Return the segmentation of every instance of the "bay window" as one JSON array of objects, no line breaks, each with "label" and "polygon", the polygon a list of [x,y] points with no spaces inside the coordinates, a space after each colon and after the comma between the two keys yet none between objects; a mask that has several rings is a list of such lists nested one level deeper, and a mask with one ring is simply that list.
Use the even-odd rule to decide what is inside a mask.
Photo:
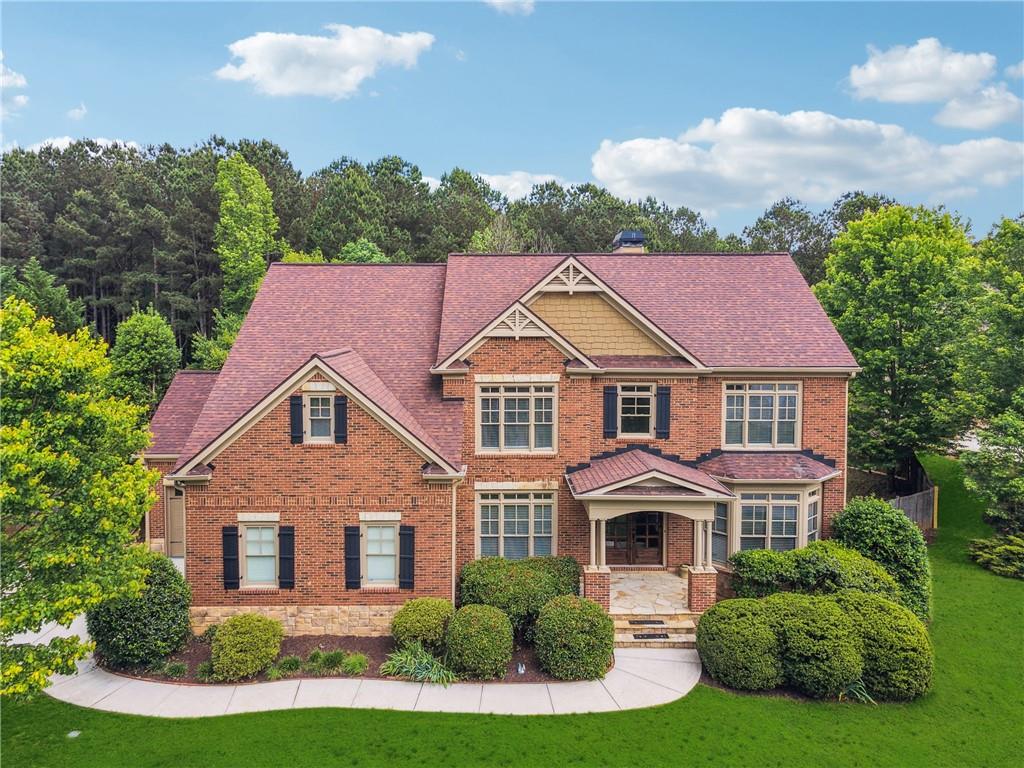
[{"label": "bay window", "polygon": [[554,554],[555,517],[554,494],[550,492],[498,492],[478,494],[479,556],[499,556],[511,559]]},{"label": "bay window", "polygon": [[799,493],[742,493],[740,497],[740,550],[769,549],[780,551],[795,549],[798,543],[798,517],[801,497]]},{"label": "bay window", "polygon": [[554,452],[556,441],[556,405],[557,391],[555,385],[495,385],[480,387],[478,397],[478,443],[480,452]]},{"label": "bay window", "polygon": [[728,521],[729,505],[726,503],[719,502],[715,504],[715,515],[712,528],[712,562],[725,563],[728,559]]},{"label": "bay window", "polygon": [[797,383],[730,383],[725,385],[724,398],[724,445],[728,448],[744,447],[764,448],[783,447],[796,448],[798,443],[798,417],[800,389]]}]

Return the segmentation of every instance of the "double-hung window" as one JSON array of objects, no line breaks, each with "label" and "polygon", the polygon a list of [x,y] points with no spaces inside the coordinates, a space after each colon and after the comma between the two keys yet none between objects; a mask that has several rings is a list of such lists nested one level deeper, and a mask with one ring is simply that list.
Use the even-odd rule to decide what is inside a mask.
[{"label": "double-hung window", "polygon": [[651,436],[654,422],[654,387],[649,384],[621,384],[619,388],[619,436],[640,436],[647,437]]},{"label": "double-hung window", "polygon": [[520,559],[531,556],[549,555],[554,553],[555,518],[554,513],[554,494],[550,492],[506,492],[502,493],[480,493],[478,499],[479,521],[479,551],[481,556],[500,556],[510,559]]},{"label": "double-hung window", "polygon": [[332,405],[332,395],[306,395],[306,442],[333,442]]},{"label": "double-hung window", "polygon": [[809,543],[818,540],[819,536],[819,500],[817,491],[813,491],[807,506],[807,542]]},{"label": "double-hung window", "polygon": [[712,530],[712,562],[725,563],[728,559],[728,523],[729,507],[728,503],[718,502],[715,505],[715,515]]},{"label": "double-hung window", "polygon": [[741,517],[740,550],[769,549],[780,551],[795,549],[797,545],[797,531],[800,493],[742,493],[741,498]]},{"label": "double-hung window", "polygon": [[730,383],[725,385],[724,402],[725,422],[724,441],[725,447],[796,447],[798,442],[798,415],[799,385],[794,383]]},{"label": "double-hung window", "polygon": [[244,525],[242,531],[244,561],[242,575],[242,585],[247,586],[277,586],[277,528],[273,525]]},{"label": "double-hung window", "polygon": [[364,529],[364,575],[363,583],[368,586],[381,586],[394,585],[398,584],[397,543],[397,525],[366,525]]},{"label": "double-hung window", "polygon": [[478,401],[478,441],[481,452],[519,451],[526,452],[554,452],[556,441],[556,406],[557,390],[555,385],[496,385],[480,387]]}]

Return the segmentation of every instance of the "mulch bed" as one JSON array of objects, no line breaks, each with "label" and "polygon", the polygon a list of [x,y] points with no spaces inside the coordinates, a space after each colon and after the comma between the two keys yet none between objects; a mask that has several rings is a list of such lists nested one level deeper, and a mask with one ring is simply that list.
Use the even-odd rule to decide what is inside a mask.
[{"label": "mulch bed", "polygon": [[[281,643],[280,657],[295,655],[305,659],[311,651],[318,649],[322,651],[343,650],[350,653],[363,653],[368,657],[369,665],[362,678],[384,678],[379,672],[380,666],[395,647],[392,636],[367,637],[325,635],[286,636]],[[146,668],[110,669],[119,673],[143,679],[184,683],[203,684],[196,676],[198,666],[212,657],[209,643],[194,636],[182,649],[167,658],[166,662],[181,662],[187,665],[188,671],[183,677],[171,678],[161,674],[157,674]],[[532,646],[516,646],[504,679],[488,682],[530,683],[544,683],[557,681],[541,669]],[[310,678],[309,674],[301,672],[289,675],[287,679]],[[268,680],[262,672],[248,682],[264,682]],[[520,662],[526,668],[523,674],[517,673]]]}]

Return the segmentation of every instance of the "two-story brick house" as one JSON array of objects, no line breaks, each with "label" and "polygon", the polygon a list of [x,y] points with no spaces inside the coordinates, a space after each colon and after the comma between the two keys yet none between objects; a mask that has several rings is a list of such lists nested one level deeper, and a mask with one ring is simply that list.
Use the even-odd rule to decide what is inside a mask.
[{"label": "two-story brick house", "polygon": [[458,568],[479,556],[573,555],[585,566],[584,592],[608,606],[611,575],[621,569],[681,573],[677,588],[694,613],[715,601],[717,572],[736,549],[798,547],[829,533],[830,521],[844,503],[847,385],[857,365],[787,254],[649,254],[626,241],[612,254],[451,255],[446,263],[423,265],[272,265],[222,371],[179,373],[154,416],[148,462],[163,473],[161,500],[147,518],[146,535],[152,546],[180,559],[193,591],[193,616],[197,629],[240,610],[257,610],[282,618],[291,633],[384,633],[397,606],[414,596],[456,597]]}]

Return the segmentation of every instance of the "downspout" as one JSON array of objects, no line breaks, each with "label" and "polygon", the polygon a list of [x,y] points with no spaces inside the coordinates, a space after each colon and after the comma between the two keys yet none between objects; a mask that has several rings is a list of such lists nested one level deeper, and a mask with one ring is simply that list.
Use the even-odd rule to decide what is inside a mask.
[{"label": "downspout", "polygon": [[453,606],[456,600],[456,570],[457,530],[456,526],[457,514],[457,487],[465,479],[462,477],[453,479],[452,484],[451,530],[451,571],[450,575],[451,583],[451,597]]}]

